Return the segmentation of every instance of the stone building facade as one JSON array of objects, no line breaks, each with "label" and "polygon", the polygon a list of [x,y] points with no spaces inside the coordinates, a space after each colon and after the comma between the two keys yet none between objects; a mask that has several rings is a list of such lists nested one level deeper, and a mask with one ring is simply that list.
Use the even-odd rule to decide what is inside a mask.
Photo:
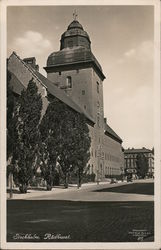
[{"label": "stone building facade", "polygon": [[137,165],[136,163],[137,159],[137,155],[140,154],[144,155],[148,160],[148,175],[149,177],[153,177],[154,175],[154,150],[148,149],[144,147],[140,149],[129,148],[124,150],[125,164],[125,172],[127,173],[131,173],[133,177],[133,178],[137,178]]},{"label": "stone building facade", "polygon": [[[32,58],[26,58],[23,60],[15,53],[12,54],[8,60],[8,69],[22,86],[26,88],[28,83],[33,77],[43,98],[43,114],[44,114],[48,104],[46,96],[49,93],[67,104],[78,112],[84,113],[88,120],[88,124],[91,138],[91,148],[90,150],[91,156],[88,164],[90,165],[89,173],[96,173],[96,179],[103,180],[107,177],[116,176],[120,176],[124,165],[124,158],[122,150],[122,140],[109,126],[104,116],[103,89],[103,81],[105,78],[101,67],[91,50],[91,42],[89,36],[80,23],[75,19],[68,27],[66,31],[62,34],[60,44],[60,50],[49,55],[45,69],[47,73],[47,78],[38,72],[39,68],[34,57]],[[12,85],[15,85],[14,81]]]}]

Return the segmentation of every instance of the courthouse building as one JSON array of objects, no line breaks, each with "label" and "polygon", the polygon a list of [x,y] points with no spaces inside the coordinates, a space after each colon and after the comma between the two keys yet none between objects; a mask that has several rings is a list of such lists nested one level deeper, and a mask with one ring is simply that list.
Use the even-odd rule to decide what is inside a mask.
[{"label": "courthouse building", "polygon": [[34,79],[42,96],[43,102],[43,114],[44,114],[48,104],[47,95],[49,94],[57,98],[76,111],[82,113],[86,116],[91,139],[90,158],[88,165],[90,165],[89,173],[95,173],[97,179],[103,180],[107,177],[115,176],[120,176],[124,167],[124,156],[122,150],[122,140],[108,124],[108,122],[104,116],[103,89],[103,81],[105,77],[101,66],[91,51],[91,44],[90,37],[77,20],[73,20],[68,27],[66,31],[62,34],[60,42],[60,50],[56,52],[52,52],[48,57],[46,65],[44,68],[46,71],[47,77],[40,74],[38,65],[36,65],[36,59],[33,57],[21,59],[14,51],[8,60],[8,69],[11,73],[11,84],[15,93],[20,94],[22,89],[27,87],[29,80]]}]

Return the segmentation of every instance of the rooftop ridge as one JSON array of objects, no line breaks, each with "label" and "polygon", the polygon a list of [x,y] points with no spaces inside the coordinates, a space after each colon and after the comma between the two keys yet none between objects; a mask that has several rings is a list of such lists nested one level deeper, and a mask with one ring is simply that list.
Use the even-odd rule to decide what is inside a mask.
[{"label": "rooftop ridge", "polygon": [[32,68],[27,65],[17,54],[15,51],[13,51],[9,58],[12,56],[13,53],[25,67],[33,74],[37,81],[38,80],[43,86],[44,87],[46,88],[46,87],[41,80],[37,77]]}]

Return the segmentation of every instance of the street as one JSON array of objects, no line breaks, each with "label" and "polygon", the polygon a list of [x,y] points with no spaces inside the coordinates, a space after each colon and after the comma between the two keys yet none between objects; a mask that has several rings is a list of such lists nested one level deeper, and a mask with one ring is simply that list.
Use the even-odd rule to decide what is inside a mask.
[{"label": "street", "polygon": [[39,242],[43,241],[52,242],[56,241],[59,242],[125,242],[150,241],[154,241],[154,203],[153,198],[154,186],[152,180],[140,180],[133,183],[104,184],[96,185],[85,185],[79,190],[75,187],[69,188],[68,190],[56,188],[49,192],[41,191],[36,194],[33,192],[25,195],[17,194],[13,200],[8,200],[8,218],[7,223],[8,241],[23,242]]}]

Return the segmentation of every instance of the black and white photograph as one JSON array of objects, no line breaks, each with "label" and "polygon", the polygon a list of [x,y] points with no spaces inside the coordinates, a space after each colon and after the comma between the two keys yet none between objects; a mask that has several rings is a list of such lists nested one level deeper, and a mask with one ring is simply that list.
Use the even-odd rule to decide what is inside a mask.
[{"label": "black and white photograph", "polygon": [[160,59],[160,1],[156,0],[136,1],[92,1],[88,3],[83,1],[76,3],[68,1],[19,1],[1,0],[1,8],[1,81],[1,117],[2,121],[1,132],[1,248],[6,249],[140,249],[157,249],[161,248],[160,213],[160,201],[161,190],[160,176]]}]

